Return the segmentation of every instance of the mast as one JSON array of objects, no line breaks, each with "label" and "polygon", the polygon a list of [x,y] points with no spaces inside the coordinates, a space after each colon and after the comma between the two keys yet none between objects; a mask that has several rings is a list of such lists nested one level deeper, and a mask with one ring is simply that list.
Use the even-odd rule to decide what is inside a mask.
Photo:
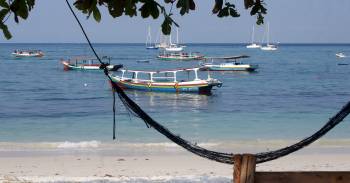
[{"label": "mast", "polygon": [[151,44],[151,29],[149,25],[148,28],[148,33],[146,41],[146,47],[148,46],[148,42],[150,46]]},{"label": "mast", "polygon": [[177,27],[176,31],[177,29],[177,44],[179,44],[179,32]]},{"label": "mast", "polygon": [[270,42],[269,37],[269,21],[267,24],[267,45],[269,45],[269,40]]},{"label": "mast", "polygon": [[253,25],[252,33],[251,44],[255,43],[254,42],[254,38],[255,30],[255,26]]}]

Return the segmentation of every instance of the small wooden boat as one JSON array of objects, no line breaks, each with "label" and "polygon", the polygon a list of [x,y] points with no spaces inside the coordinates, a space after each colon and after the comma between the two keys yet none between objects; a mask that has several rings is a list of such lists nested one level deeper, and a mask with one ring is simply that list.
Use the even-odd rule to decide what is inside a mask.
[{"label": "small wooden boat", "polygon": [[[68,71],[69,70],[102,70],[101,65],[96,58],[90,57],[77,57],[70,60],[61,60],[62,63],[64,67],[64,70]],[[111,57],[102,57],[102,60],[107,60],[107,69],[111,71],[116,71],[123,67],[123,65],[122,64],[112,65],[110,63]]]},{"label": "small wooden boat", "polygon": [[[110,75],[113,81],[119,86],[124,89],[132,89],[145,91],[160,92],[175,92],[173,93],[182,92],[186,92],[204,94],[210,94],[213,87],[221,87],[222,83],[219,80],[211,78],[209,74],[207,79],[200,79],[198,75],[199,68],[189,68],[185,69],[181,69],[160,71],[152,71],[130,70],[121,70],[122,73],[121,76],[116,76]],[[193,80],[190,80],[190,73],[194,73]]]},{"label": "small wooden boat", "polygon": [[205,57],[197,52],[193,53],[188,53],[190,54],[183,52],[173,53],[169,53],[165,52],[157,56],[158,59],[165,60],[180,60],[184,61],[193,60],[200,60],[204,58]]},{"label": "small wooden boat", "polygon": [[44,56],[44,53],[42,51],[38,50],[14,50],[16,51],[12,52],[12,55],[16,57],[40,57]]},{"label": "small wooden boat", "polygon": [[[214,57],[210,58],[211,60],[211,62],[207,63],[202,63],[200,68],[201,70],[218,71],[255,71],[258,67],[258,65],[254,64],[245,64],[238,60],[239,59],[243,58],[247,58],[250,56],[242,55],[241,56],[223,57]],[[225,60],[225,62],[215,63],[214,60]]]}]

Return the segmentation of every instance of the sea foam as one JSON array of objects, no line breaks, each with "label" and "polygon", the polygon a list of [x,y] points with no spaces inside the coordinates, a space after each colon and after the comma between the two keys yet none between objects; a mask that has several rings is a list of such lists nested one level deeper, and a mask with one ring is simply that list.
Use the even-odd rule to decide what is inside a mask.
[{"label": "sea foam", "polygon": [[68,149],[86,148],[97,148],[102,144],[100,143],[102,142],[93,140],[91,141],[87,141],[75,142],[71,142],[67,141],[60,143],[57,144],[57,148]]}]

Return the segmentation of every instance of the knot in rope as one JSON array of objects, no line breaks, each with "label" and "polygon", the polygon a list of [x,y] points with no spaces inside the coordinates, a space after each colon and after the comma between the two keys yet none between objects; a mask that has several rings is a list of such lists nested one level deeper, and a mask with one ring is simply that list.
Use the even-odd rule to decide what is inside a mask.
[{"label": "knot in rope", "polygon": [[107,66],[111,65],[108,63],[102,62],[99,68],[104,70],[104,73],[107,77],[109,73],[108,74],[108,70]]}]

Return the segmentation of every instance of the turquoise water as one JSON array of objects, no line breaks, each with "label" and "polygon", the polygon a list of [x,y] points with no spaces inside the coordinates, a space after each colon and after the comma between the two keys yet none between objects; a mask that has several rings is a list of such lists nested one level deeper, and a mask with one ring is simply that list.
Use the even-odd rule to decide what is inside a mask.
[{"label": "turquoise water", "polygon": [[[248,63],[259,64],[259,72],[251,73],[216,72],[211,75],[223,82],[223,87],[214,90],[211,96],[191,94],[151,93],[132,91],[127,92],[136,102],[156,120],[176,133],[192,141],[203,142],[215,142],[249,140],[272,140],[276,139],[289,140],[299,139],[313,133],[344,105],[350,100],[350,65],[338,65],[338,63],[350,63],[350,58],[337,59],[334,54],[341,51],[350,56],[350,45],[281,45],[277,52],[265,52],[247,48],[239,44],[188,44],[186,50],[191,51],[198,51],[208,56],[224,56],[246,54],[252,56],[244,61]],[[92,55],[86,44],[0,44],[0,142],[27,142],[96,141],[110,142],[112,138],[112,94],[108,83],[102,72],[64,71],[59,59],[81,55]],[[95,44],[99,54],[113,57],[112,63],[120,63],[130,69],[168,69],[198,66],[199,61],[160,61],[155,59],[158,51],[146,50],[143,44]],[[147,129],[143,122],[127,113],[122,105],[118,100],[117,111],[117,139],[122,142],[143,143],[168,142],[168,140],[152,129]],[[350,119],[348,118],[325,137],[331,139],[350,139]],[[42,58],[26,58],[18,59],[11,57],[11,52],[15,49],[42,49],[46,55]],[[136,61],[149,59],[151,63],[140,63]]]}]

